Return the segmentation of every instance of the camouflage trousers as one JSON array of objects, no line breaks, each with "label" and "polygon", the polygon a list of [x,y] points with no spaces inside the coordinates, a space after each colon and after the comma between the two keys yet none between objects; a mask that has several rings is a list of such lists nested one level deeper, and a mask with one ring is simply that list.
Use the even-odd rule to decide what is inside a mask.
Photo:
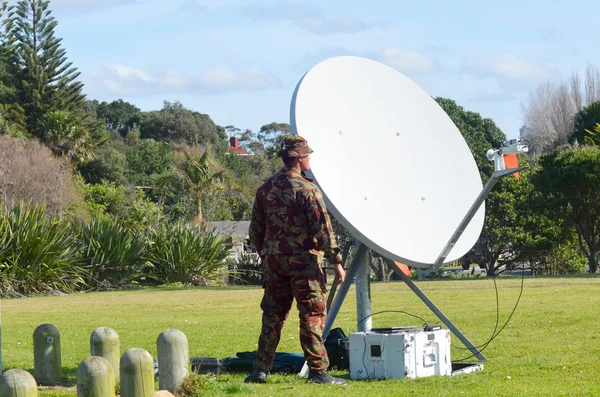
[{"label": "camouflage trousers", "polygon": [[263,265],[265,269],[264,295],[261,304],[261,308],[263,312],[262,323],[262,330],[259,338],[258,349],[254,366],[268,371],[272,369],[273,362],[283,326],[288,316],[294,299],[296,300],[300,322],[300,341],[308,367],[316,371],[326,371],[329,365],[329,361],[322,337],[326,314],[326,296],[327,292],[320,257],[310,254],[288,256],[278,255],[265,255]]}]

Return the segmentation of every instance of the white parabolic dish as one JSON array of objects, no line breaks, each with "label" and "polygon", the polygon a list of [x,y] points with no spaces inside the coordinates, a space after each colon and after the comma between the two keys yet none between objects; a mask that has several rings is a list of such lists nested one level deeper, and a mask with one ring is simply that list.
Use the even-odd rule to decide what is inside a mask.
[{"label": "white parabolic dish", "polygon": [[[407,77],[386,65],[362,57],[344,56],[326,59],[307,72],[297,85],[291,104],[291,131],[305,137],[313,150],[310,174],[323,192],[328,209],[338,221],[368,247],[390,259],[416,267],[427,268],[434,263],[482,189],[482,183],[474,158],[459,130],[433,98]],[[482,205],[444,262],[448,263],[460,258],[473,247],[483,227],[485,209]]]}]

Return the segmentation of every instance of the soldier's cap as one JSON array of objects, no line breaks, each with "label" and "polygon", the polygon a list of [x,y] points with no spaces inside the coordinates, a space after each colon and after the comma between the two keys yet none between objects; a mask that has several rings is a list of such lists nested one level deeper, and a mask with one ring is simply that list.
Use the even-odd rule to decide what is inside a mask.
[{"label": "soldier's cap", "polygon": [[277,156],[282,157],[286,157],[290,158],[297,157],[305,157],[314,152],[308,145],[306,139],[298,135],[294,135],[290,134],[282,137],[281,142],[281,146]]}]

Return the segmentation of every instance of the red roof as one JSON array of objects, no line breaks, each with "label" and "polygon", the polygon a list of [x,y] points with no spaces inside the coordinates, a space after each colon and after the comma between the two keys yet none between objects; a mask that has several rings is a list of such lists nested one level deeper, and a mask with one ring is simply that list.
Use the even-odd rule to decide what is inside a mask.
[{"label": "red roof", "polygon": [[230,140],[230,145],[228,148],[228,153],[232,153],[238,155],[243,155],[250,156],[254,154],[240,148],[238,144],[238,138],[236,137],[231,137]]},{"label": "red roof", "polygon": [[252,153],[246,151],[238,147],[235,147],[229,146],[227,150],[229,154],[230,153],[231,153],[239,155],[252,155]]}]

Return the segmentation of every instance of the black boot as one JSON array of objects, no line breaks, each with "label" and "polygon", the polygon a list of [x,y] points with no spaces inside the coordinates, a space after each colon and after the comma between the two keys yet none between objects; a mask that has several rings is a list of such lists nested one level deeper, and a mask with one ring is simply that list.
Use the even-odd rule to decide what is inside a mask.
[{"label": "black boot", "polygon": [[310,381],[319,384],[346,384],[345,380],[341,378],[337,378],[333,377],[326,372],[325,371],[321,372],[310,370],[308,375],[307,382]]},{"label": "black boot", "polygon": [[255,368],[249,376],[245,378],[245,383],[266,383],[268,373],[265,369]]}]

